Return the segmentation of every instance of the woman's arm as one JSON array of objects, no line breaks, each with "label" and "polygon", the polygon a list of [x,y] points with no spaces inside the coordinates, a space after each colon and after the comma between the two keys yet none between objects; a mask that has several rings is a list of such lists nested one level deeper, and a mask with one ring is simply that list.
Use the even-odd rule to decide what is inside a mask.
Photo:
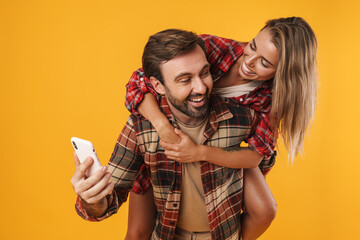
[{"label": "woman's arm", "polygon": [[260,163],[263,157],[253,149],[249,147],[244,147],[222,148],[212,147],[204,145],[199,145],[201,158],[205,161],[211,162],[211,163],[222,166],[230,168],[253,168],[257,167]]},{"label": "woman's arm", "polygon": [[160,143],[165,149],[165,153],[167,157],[176,161],[184,163],[190,162],[203,161],[207,161],[214,164],[230,168],[253,168],[258,166],[261,161],[263,157],[253,149],[248,147],[243,147],[221,148],[195,144],[188,136],[179,129],[175,129],[175,133],[181,138],[180,143],[176,144],[167,143],[161,140]]},{"label": "woman's arm", "polygon": [[169,143],[178,143],[180,140],[179,136],[175,134],[174,129],[174,128],[170,123],[166,116],[160,111],[158,103],[156,99],[152,94],[148,93],[143,96],[144,97],[143,101],[139,104],[138,109],[139,113],[143,115],[148,121],[150,121],[159,135],[160,139],[161,139]]},{"label": "woman's arm", "polygon": [[[263,157],[261,155],[251,148],[247,147],[221,148],[202,145],[198,145],[193,142],[194,146],[189,148],[189,146],[180,147],[174,147],[174,145],[162,142],[162,146],[166,149],[165,152],[168,158],[175,160],[175,161],[184,163],[200,161],[205,161],[221,166],[231,168],[253,168],[257,167],[260,163]],[[179,145],[180,145],[184,142],[182,140]],[[190,139],[185,141],[192,141]]]},{"label": "woman's arm", "polygon": [[173,127],[168,120],[164,114],[160,111],[157,96],[158,96],[151,83],[149,79],[145,77],[142,69],[138,69],[133,73],[128,82],[126,86],[126,93],[125,104],[128,110],[132,113],[136,115],[141,115],[152,123],[154,127],[159,134],[160,138],[170,143],[175,143],[179,141],[179,137],[173,132]]}]

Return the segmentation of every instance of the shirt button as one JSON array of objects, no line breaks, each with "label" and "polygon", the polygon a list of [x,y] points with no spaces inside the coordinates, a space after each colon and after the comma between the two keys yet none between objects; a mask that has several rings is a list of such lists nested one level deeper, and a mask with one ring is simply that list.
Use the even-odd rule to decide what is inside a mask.
[{"label": "shirt button", "polygon": [[243,98],[242,98],[239,99],[241,103],[243,100]]},{"label": "shirt button", "polygon": [[170,225],[173,226],[175,225],[175,222],[171,221],[173,222],[170,222]]},{"label": "shirt button", "polygon": [[143,81],[145,79],[142,77],[141,76],[140,81]]},{"label": "shirt button", "polygon": [[179,205],[175,203],[174,205],[173,203],[173,207],[177,207]]}]

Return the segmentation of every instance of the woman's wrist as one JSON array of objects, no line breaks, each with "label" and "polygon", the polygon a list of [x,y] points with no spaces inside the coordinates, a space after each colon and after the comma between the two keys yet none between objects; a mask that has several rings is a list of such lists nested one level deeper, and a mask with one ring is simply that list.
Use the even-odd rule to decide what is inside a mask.
[{"label": "woman's wrist", "polygon": [[160,139],[168,143],[179,143],[181,139],[180,138],[175,132],[174,130],[174,126],[172,125],[171,124],[168,119],[164,116],[164,119],[160,119],[153,124],[153,125],[155,129],[159,135]]},{"label": "woman's wrist", "polygon": [[207,155],[208,151],[207,150],[208,146],[204,145],[198,145],[198,151],[199,161],[207,161],[208,157]]},{"label": "woman's wrist", "polygon": [[173,129],[173,127],[170,123],[168,119],[162,114],[161,115],[163,116],[159,116],[157,120],[156,121],[152,121],[152,124],[157,132],[159,132],[164,129],[166,129],[164,128]]}]

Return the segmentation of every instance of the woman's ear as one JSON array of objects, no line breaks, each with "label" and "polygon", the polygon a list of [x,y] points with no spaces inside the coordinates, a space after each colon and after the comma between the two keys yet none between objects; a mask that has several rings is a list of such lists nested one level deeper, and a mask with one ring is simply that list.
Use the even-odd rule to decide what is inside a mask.
[{"label": "woman's ear", "polygon": [[162,83],[156,78],[152,76],[150,77],[150,81],[154,88],[156,92],[162,95],[166,94],[165,93],[165,89]]}]

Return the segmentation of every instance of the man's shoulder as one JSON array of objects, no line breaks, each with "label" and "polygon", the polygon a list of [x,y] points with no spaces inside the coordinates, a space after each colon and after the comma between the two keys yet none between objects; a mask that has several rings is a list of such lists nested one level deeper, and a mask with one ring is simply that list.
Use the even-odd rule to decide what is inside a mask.
[{"label": "man's shoulder", "polygon": [[150,130],[154,129],[154,128],[150,122],[144,118],[136,115],[134,114],[130,114],[129,118],[128,116],[127,124],[133,127],[136,132],[147,131],[145,130]]},{"label": "man's shoulder", "polygon": [[153,152],[157,151],[158,146],[159,136],[157,132],[151,123],[147,120],[141,117],[131,114],[129,117],[126,125],[130,130],[135,138],[133,140],[135,141],[139,148],[141,153],[149,152]]},{"label": "man's shoulder", "polygon": [[216,96],[212,98],[212,107],[214,108],[215,118],[217,122],[223,122],[220,124],[227,126],[237,126],[243,128],[247,128],[252,126],[256,117],[256,112],[252,109],[248,107],[242,105],[232,99],[226,98],[222,98]]},{"label": "man's shoulder", "polygon": [[210,121],[216,122],[214,130],[216,130],[210,138],[207,143],[208,145],[213,146],[229,147],[230,146],[239,146],[242,141],[249,137],[254,121],[253,110],[247,107],[243,106],[236,102],[231,99],[218,97],[212,97],[212,103],[213,111],[210,112]]}]

